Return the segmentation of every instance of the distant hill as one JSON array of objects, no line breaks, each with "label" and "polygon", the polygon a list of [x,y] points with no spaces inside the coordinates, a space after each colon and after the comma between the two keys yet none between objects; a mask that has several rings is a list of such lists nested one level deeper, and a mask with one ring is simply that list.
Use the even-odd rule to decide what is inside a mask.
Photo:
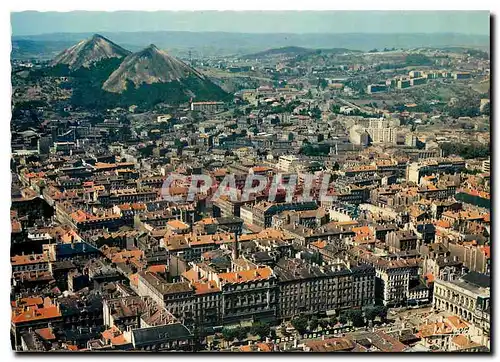
[{"label": "distant hill", "polygon": [[[260,52],[270,49],[292,46],[310,49],[328,49],[335,48],[356,49],[367,51],[375,48],[379,49],[392,48],[405,49],[423,47],[488,47],[490,43],[490,36],[448,33],[402,34],[355,33],[333,34],[301,34],[279,33],[263,34],[208,32],[161,31],[157,32],[103,32],[102,35],[120,44],[126,44],[130,50],[134,46],[144,47],[154,42],[161,49],[174,49],[178,52],[192,50],[197,56],[226,55],[235,54],[242,55]],[[92,36],[92,33],[57,33],[32,36],[13,37],[13,40],[25,39],[35,41],[75,41]]]},{"label": "distant hill", "polygon": [[254,59],[271,57],[282,56],[302,56],[312,54],[320,54],[318,53],[327,54],[355,53],[362,52],[358,50],[354,50],[343,48],[315,49],[292,46],[284,47],[269,49],[264,51],[251,54],[245,56],[242,58],[249,59]]},{"label": "distant hill", "polygon": [[83,40],[63,51],[51,61],[51,66],[55,66],[63,64],[68,66],[72,70],[78,69],[82,67],[88,67],[93,64],[104,59],[117,58],[123,58],[130,54],[130,51],[123,48],[106,38],[98,34],[95,34],[90,38]]},{"label": "distant hill", "polygon": [[119,94],[121,99],[133,104],[155,103],[164,102],[176,103],[188,101],[191,97],[197,100],[223,100],[229,95],[217,85],[193,68],[176,58],[159,49],[152,44],[141,51],[131,54],[124,59],[116,70],[112,72],[102,86],[103,91]]},{"label": "distant hill", "polygon": [[323,48],[321,49],[316,49],[313,51],[317,54],[334,54],[353,53],[360,53],[364,52],[361,50],[350,49],[344,48]]},{"label": "distant hill", "polygon": [[52,59],[59,53],[73,44],[73,41],[43,41],[24,39],[12,40],[12,45],[11,58],[14,59],[23,59],[21,60],[34,59],[47,60]]},{"label": "distant hill", "polygon": [[314,52],[314,50],[306,48],[293,46],[288,46],[286,47],[274,48],[244,56],[244,58],[250,59],[259,58],[271,57],[276,56],[293,56],[307,54]]},{"label": "distant hill", "polygon": [[225,100],[230,95],[202,74],[183,62],[152,45],[135,53],[131,53],[102,36],[96,35],[91,38],[72,46],[60,54],[47,67],[31,70],[29,76],[33,81],[40,77],[67,76],[69,81],[64,86],[72,89],[71,104],[76,107],[81,107],[91,109],[102,109],[119,106],[123,107],[135,104],[145,108],[153,106],[159,103],[178,104],[187,101],[191,98],[198,100]]},{"label": "distant hill", "polygon": [[153,44],[140,51],[129,55],[123,60],[118,69],[113,72],[103,85],[103,89],[110,92],[120,93],[126,90],[128,82],[132,82],[136,88],[142,84],[165,83],[173,81],[179,81],[186,78],[192,77],[197,78],[201,81],[206,81],[205,77],[189,66],[181,61],[159,49]]}]

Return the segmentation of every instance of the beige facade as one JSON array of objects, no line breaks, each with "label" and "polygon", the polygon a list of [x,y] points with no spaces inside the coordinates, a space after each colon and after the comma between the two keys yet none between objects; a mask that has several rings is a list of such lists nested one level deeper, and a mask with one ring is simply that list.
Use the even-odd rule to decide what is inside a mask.
[{"label": "beige facade", "polygon": [[452,281],[447,281],[436,279],[434,287],[433,307],[439,310],[444,310],[459,316],[468,322],[483,330],[486,334],[490,332],[490,293],[489,288],[481,288],[466,282],[461,279]]}]

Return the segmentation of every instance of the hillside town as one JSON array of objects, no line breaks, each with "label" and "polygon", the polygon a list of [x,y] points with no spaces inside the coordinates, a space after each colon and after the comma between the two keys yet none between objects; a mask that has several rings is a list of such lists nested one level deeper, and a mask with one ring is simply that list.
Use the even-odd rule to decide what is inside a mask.
[{"label": "hillside town", "polygon": [[176,57],[153,45],[134,53],[98,34],[65,50],[52,60],[12,59],[11,188],[11,341],[15,351],[398,352],[489,352],[491,307],[490,51],[462,48],[374,49],[368,52],[343,49],[278,48],[253,54],[210,58]]}]

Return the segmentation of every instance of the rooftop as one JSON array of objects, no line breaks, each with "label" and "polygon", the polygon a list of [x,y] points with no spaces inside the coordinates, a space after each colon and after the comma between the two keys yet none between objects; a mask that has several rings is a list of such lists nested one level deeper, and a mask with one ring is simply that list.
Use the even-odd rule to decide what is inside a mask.
[{"label": "rooftop", "polygon": [[222,273],[218,274],[218,278],[220,279],[222,283],[239,283],[252,282],[262,280],[267,280],[273,276],[273,272],[271,268],[267,267],[260,267],[260,268],[236,272]]}]

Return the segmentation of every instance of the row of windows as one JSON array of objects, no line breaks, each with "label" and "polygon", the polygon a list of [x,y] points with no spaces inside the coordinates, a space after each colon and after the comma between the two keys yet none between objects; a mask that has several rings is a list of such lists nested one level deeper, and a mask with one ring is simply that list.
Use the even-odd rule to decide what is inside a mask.
[{"label": "row of windows", "polygon": [[20,265],[16,265],[12,266],[12,270],[15,271],[31,271],[48,270],[48,266],[45,262],[44,264],[36,264]]},{"label": "row of windows", "polygon": [[213,308],[219,305],[219,303],[213,302],[205,302],[207,303],[202,303],[197,306],[200,308]]},{"label": "row of windows", "polygon": [[270,311],[270,309],[266,307],[260,307],[262,308],[254,307],[245,307],[243,308],[234,308],[231,310],[232,311],[225,314],[228,316],[235,315],[245,313],[266,312]]},{"label": "row of windows", "polygon": [[142,347],[141,350],[150,351],[150,350],[155,351],[153,350],[161,349],[177,347],[182,346],[188,344],[188,342],[186,341],[180,341],[179,343],[176,341],[174,341],[170,343],[162,343],[156,344],[149,346]]},{"label": "row of windows", "polygon": [[228,305],[233,304],[231,305],[241,306],[239,305],[255,304],[260,303],[267,302],[267,298],[259,298],[257,299],[243,299],[235,301],[234,301],[231,303],[227,303]]},{"label": "row of windows", "polygon": [[406,287],[408,285],[408,281],[393,281],[389,283],[390,287],[400,287],[398,288]]},{"label": "row of windows", "polygon": [[405,280],[409,278],[409,274],[405,273],[403,274],[389,275],[388,281],[389,280]]},{"label": "row of windows", "polygon": [[246,283],[242,285],[238,285],[232,288],[234,290],[240,290],[253,288],[257,288],[266,286],[270,286],[270,283],[260,282],[256,282],[258,283]]},{"label": "row of windows", "polygon": [[220,299],[219,295],[213,294],[215,295],[205,295],[201,297],[201,300],[204,302],[208,301],[212,301],[219,300]]},{"label": "row of windows", "polygon": [[473,299],[455,292],[437,286],[436,285],[435,290],[436,295],[442,296],[461,304],[461,305],[467,307],[465,308],[473,309],[474,307],[474,301]]},{"label": "row of windows", "polygon": [[349,289],[353,286],[350,282],[349,284],[345,283],[346,284],[337,284],[315,285],[307,284],[295,285],[287,286],[287,287],[282,289],[282,290],[287,291],[297,292],[298,291],[305,291],[309,290],[311,291],[326,290],[333,291],[337,289]]}]

